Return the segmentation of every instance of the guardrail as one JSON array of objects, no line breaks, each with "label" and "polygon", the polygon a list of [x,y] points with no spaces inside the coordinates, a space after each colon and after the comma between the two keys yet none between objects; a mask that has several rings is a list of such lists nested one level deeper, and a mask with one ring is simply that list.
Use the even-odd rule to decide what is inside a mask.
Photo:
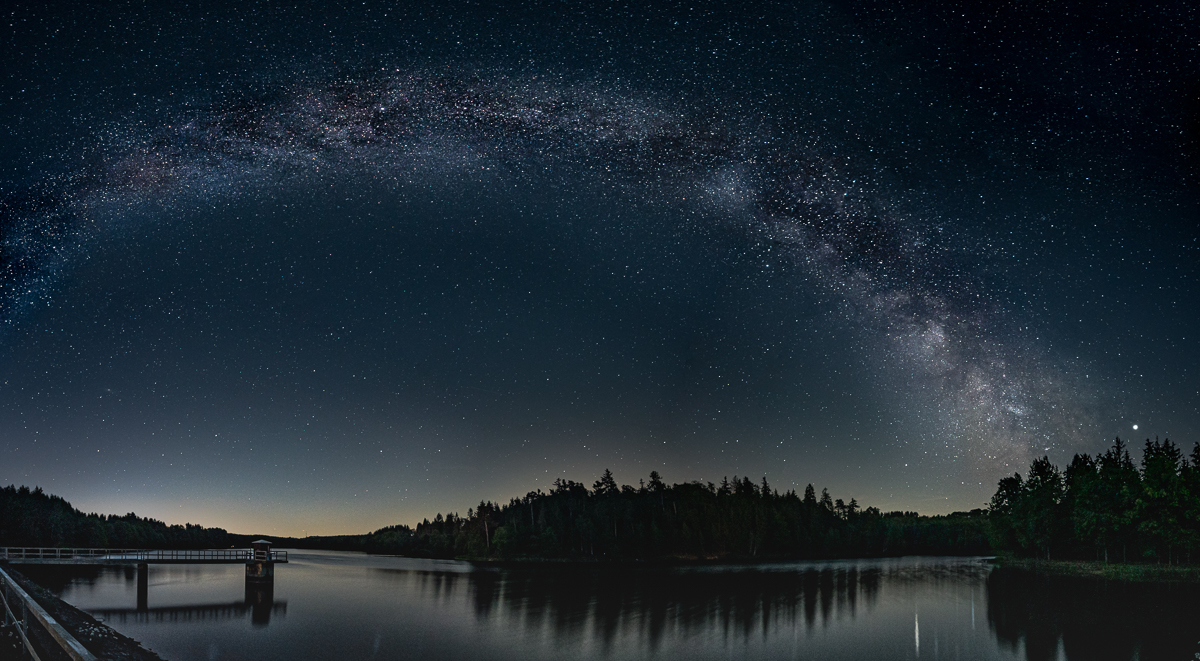
[{"label": "guardrail", "polygon": [[5,624],[13,623],[27,652],[36,661],[41,661],[28,634],[31,620],[47,632],[51,639],[74,661],[98,661],[96,657],[86,649],[16,583],[4,570],[0,568],[0,599],[3,603],[3,619]]},{"label": "guardrail", "polygon": [[113,554],[135,554],[143,552],[143,549],[103,549],[81,548],[52,548],[30,547],[0,547],[0,559],[60,559],[83,558],[103,558]]},{"label": "guardrail", "polygon": [[135,549],[57,548],[25,547],[0,547],[0,560],[61,560],[65,561],[92,560],[116,563],[123,562],[231,562],[255,560],[264,561],[287,562],[287,551],[274,551],[267,552],[244,549],[155,550]]}]

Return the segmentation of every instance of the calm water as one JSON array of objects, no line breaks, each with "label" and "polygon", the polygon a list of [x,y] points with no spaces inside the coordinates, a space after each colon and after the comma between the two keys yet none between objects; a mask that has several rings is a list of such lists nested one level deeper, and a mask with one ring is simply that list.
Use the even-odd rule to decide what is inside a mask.
[{"label": "calm water", "polygon": [[995,570],[976,558],[919,558],[779,564],[766,566],[621,569],[584,567],[480,568],[468,563],[368,556],[333,552],[291,551],[289,564],[277,566],[273,590],[247,589],[242,566],[150,566],[147,608],[138,610],[136,572],[120,568],[26,571],[29,575],[171,661],[234,659],[709,659],[1096,659],[1193,661],[1200,650],[1200,589],[1193,585],[1130,585],[1088,580],[1038,577],[1011,570]]}]

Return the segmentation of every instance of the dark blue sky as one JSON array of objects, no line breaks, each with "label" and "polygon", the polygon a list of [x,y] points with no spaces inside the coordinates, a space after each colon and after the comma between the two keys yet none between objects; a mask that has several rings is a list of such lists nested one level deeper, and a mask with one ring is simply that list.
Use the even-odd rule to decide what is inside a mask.
[{"label": "dark blue sky", "polygon": [[0,483],[37,484],[83,508],[279,534],[360,532],[546,488],[558,476],[590,483],[607,466],[626,484],[657,470],[670,482],[764,475],[780,490],[812,484],[866,505],[934,513],[984,506],[999,479],[1044,453],[1060,464],[1122,438],[1169,437],[1190,449],[1200,427],[1195,324],[1200,113],[1196,12],[1186,5],[1013,4],[987,8],[882,2],[738,5],[330,5],[196,3],[168,10],[131,4],[92,9],[24,2],[3,24],[0,156]]}]

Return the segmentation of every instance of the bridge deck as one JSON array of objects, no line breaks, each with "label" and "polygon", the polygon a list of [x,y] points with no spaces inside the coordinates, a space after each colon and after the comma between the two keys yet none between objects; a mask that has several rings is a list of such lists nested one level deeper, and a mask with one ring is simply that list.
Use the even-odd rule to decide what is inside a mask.
[{"label": "bridge deck", "polygon": [[179,550],[113,549],[57,548],[0,547],[0,559],[15,564],[125,565],[142,564],[233,564],[254,561],[270,561],[278,563],[287,563],[287,551],[256,552],[248,549],[201,549]]}]

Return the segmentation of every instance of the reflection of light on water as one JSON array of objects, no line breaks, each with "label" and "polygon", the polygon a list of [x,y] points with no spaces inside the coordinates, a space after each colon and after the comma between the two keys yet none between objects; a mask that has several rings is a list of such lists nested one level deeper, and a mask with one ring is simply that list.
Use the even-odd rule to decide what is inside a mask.
[{"label": "reflection of light on water", "polygon": [[918,658],[919,656],[920,639],[919,632],[919,618],[918,614],[914,611],[914,625],[915,653]]}]

